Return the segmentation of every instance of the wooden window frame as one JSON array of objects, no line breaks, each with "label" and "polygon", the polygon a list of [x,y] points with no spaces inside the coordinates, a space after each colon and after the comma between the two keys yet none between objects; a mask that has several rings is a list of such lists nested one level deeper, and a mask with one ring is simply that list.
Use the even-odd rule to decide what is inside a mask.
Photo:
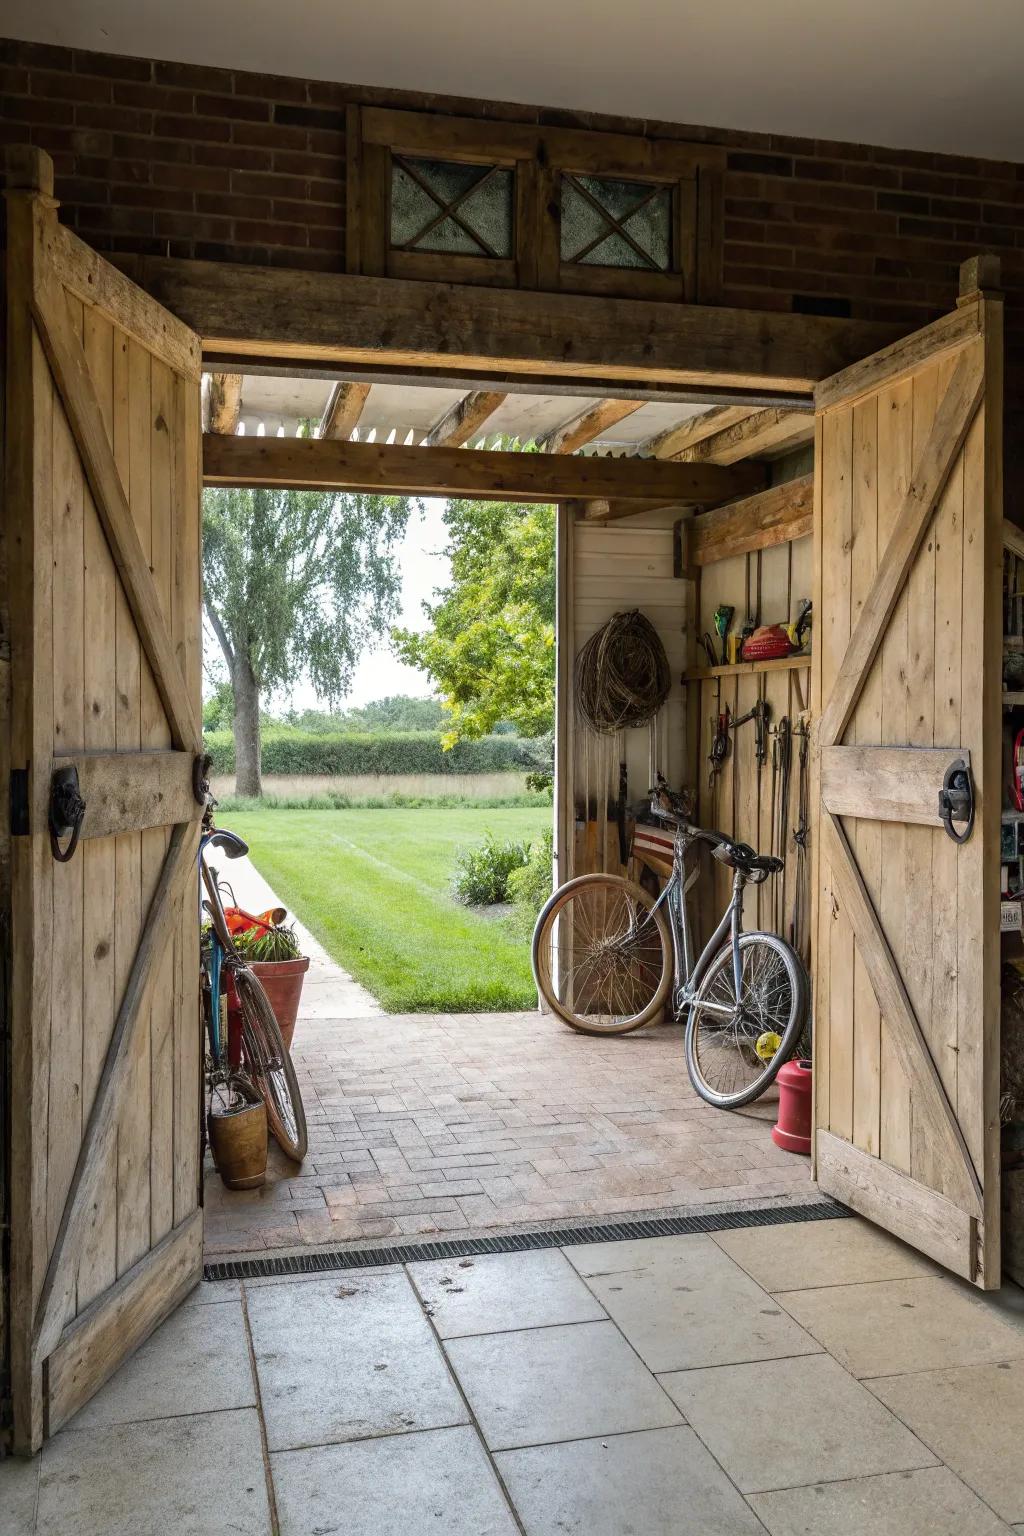
[{"label": "wooden window frame", "polygon": [[[349,107],[347,115],[347,267],[353,273],[602,296],[685,302],[717,303],[721,286],[723,150],[718,147],[587,130],[550,128],[370,107]],[[391,154],[511,168],[514,176],[514,255],[511,259],[417,250],[395,250],[390,247]],[[672,198],[672,269],[667,272],[562,261],[560,205],[563,173],[667,186]]]}]

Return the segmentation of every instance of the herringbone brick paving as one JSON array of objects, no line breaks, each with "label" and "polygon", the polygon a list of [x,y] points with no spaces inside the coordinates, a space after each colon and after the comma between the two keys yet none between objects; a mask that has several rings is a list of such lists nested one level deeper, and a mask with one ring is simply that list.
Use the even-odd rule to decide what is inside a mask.
[{"label": "herringbone brick paving", "polygon": [[705,1107],[688,1084],[679,1026],[664,1026],[609,1040],[580,1036],[537,1013],[386,1016],[338,1020],[300,1019],[293,1053],[308,1112],[310,1152],[300,1171],[273,1151],[266,1186],[254,1192],[227,1192],[211,1169],[206,1182],[206,1246],[212,1255],[423,1234],[479,1232],[564,1218],[592,1218],[761,1197],[808,1194],[808,1160],[776,1149],[768,1134],[775,1106],[764,1101],[747,1114],[727,1114]]}]

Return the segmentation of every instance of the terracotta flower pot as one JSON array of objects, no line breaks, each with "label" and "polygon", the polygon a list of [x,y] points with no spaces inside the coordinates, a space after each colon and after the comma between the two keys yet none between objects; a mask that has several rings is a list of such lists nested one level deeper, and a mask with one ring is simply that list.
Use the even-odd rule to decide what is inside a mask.
[{"label": "terracotta flower pot", "polygon": [[304,978],[310,963],[309,957],[303,956],[293,960],[269,962],[251,961],[251,969],[261,983],[274,1010],[286,1046],[291,1049]]}]

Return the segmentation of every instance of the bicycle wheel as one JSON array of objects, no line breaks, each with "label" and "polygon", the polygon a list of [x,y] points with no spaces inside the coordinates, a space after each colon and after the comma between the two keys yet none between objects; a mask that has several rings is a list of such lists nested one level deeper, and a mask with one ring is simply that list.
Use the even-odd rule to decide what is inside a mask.
[{"label": "bicycle wheel", "polygon": [[626,1033],[651,1021],[665,1002],[671,988],[673,969],[672,938],[663,910],[654,908],[654,896],[618,876],[592,873],[572,879],[555,892],[540,913],[534,933],[532,953],[533,973],[539,990],[552,1011],[573,1028],[586,1033],[602,1035]]},{"label": "bicycle wheel", "polygon": [[688,1015],[685,1037],[687,1072],[696,1091],[707,1103],[720,1108],[740,1108],[758,1098],[773,1081],[782,1065],[794,1054],[804,1025],[808,998],[807,974],[796,952],[777,936],[766,933],[745,933],[739,939],[742,974],[740,999],[735,996],[731,944],[725,944],[715,957],[701,981]]},{"label": "bicycle wheel", "polygon": [[306,1155],[308,1144],[306,1121],[300,1091],[289,1052],[283,1041],[274,1012],[258,978],[245,966],[232,970],[242,1016],[242,1048],[244,1060],[257,1089],[265,1101],[269,1128],[283,1151],[296,1162],[301,1162]]}]

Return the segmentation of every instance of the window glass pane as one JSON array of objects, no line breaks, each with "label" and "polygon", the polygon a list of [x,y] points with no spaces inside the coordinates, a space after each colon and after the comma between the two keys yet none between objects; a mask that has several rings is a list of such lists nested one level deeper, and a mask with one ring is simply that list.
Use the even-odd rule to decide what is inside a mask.
[{"label": "window glass pane", "polygon": [[562,180],[561,260],[597,265],[667,271],[671,264],[671,189],[607,178],[565,175]]},{"label": "window glass pane", "polygon": [[395,156],[392,161],[391,247],[510,258],[513,251],[513,175],[510,169]]}]

